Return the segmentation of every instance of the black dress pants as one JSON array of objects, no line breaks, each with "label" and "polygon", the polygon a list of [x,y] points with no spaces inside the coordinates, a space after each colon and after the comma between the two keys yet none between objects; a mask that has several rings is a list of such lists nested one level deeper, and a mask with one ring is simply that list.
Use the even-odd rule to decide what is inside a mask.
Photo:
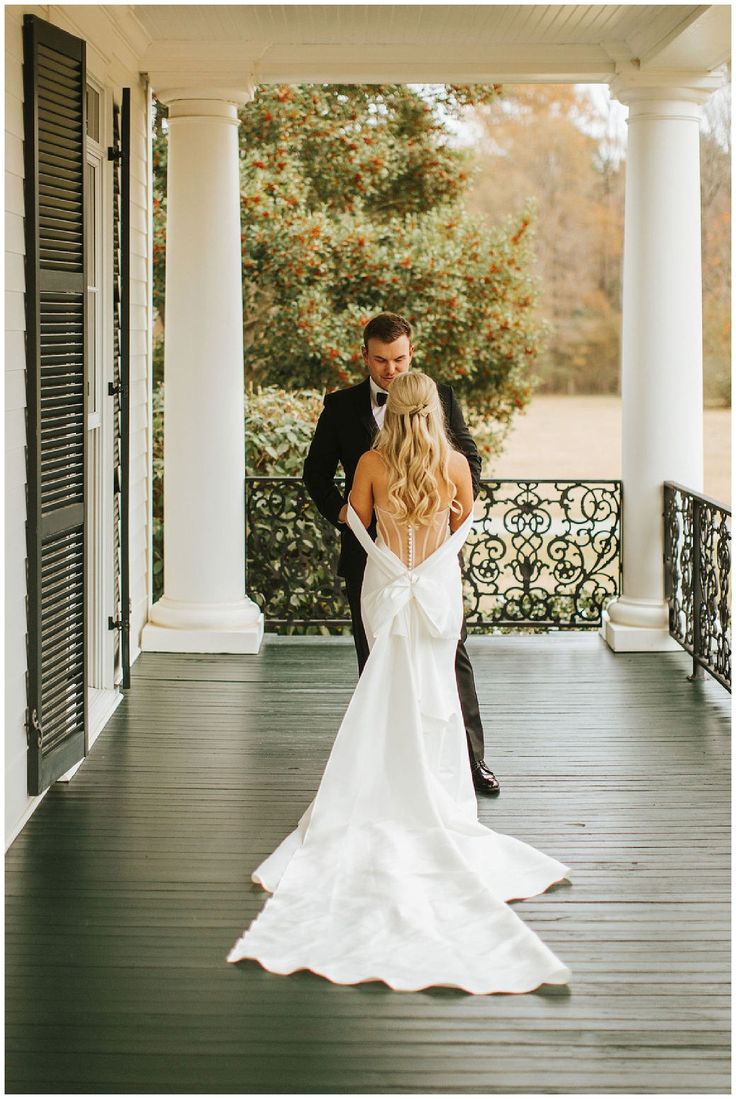
[{"label": "black dress pants", "polygon": [[[471,766],[484,758],[484,736],[474,679],[473,669],[465,648],[467,629],[463,618],[461,637],[458,642],[455,663],[456,678]],[[347,596],[351,612],[353,635],[358,661],[360,675],[369,656],[369,648],[360,610],[360,599],[363,576],[344,578]]]}]

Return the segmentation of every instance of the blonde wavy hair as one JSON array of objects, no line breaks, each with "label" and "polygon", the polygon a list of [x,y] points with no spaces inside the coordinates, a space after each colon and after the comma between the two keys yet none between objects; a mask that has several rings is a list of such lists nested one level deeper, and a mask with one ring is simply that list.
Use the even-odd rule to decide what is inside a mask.
[{"label": "blonde wavy hair", "polygon": [[441,508],[441,485],[450,485],[455,493],[456,487],[449,475],[449,463],[452,446],[447,435],[444,413],[436,384],[432,378],[417,369],[396,375],[389,389],[383,426],[376,435],[371,447],[380,454],[388,468],[387,492],[390,509],[396,512],[398,520],[423,525],[428,523]]}]

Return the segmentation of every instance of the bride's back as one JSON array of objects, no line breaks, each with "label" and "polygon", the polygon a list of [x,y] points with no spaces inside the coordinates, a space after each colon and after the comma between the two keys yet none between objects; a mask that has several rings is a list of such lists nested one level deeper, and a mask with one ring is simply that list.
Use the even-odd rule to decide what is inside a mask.
[{"label": "bride's back", "polygon": [[[453,499],[453,486],[440,480],[440,508],[427,523],[411,523],[398,519],[396,512],[390,508],[388,497],[388,469],[382,458],[376,465],[376,471],[373,483],[374,502],[377,524],[377,532],[381,542],[409,568],[415,567],[438,549],[451,534],[450,521],[451,512],[462,513],[462,506],[458,500]],[[379,451],[373,452],[381,459]]]}]

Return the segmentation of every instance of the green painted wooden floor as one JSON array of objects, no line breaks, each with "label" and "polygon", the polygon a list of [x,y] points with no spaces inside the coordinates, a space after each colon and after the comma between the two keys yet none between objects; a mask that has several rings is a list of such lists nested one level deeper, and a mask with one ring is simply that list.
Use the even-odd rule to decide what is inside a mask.
[{"label": "green painted wooden floor", "polygon": [[350,641],[268,639],[258,657],[143,654],[134,665],[132,687],[71,783],[54,785],[6,857],[6,1089],[10,1092],[478,1093],[729,1092],[729,696],[715,682],[688,683],[686,654],[612,654],[597,634],[470,639],[486,730],[488,760],[503,784],[499,799],[480,798],[481,820],[538,846],[572,867],[574,882],[513,906],[573,970],[572,985],[521,995],[473,996],[451,988],[399,994],[379,982],[343,988],[305,971],[287,977],[270,974],[253,961],[228,964],[224,955],[267,898],[249,874],[294,825],[314,793],[356,677]]}]

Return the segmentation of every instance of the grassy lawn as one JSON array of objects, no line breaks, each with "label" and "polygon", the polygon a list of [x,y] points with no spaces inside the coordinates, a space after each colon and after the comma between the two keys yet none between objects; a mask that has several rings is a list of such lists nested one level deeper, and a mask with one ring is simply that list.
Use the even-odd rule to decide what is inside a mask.
[{"label": "grassy lawn", "polygon": [[[621,477],[621,399],[615,396],[585,396],[539,395],[534,397],[526,411],[517,417],[514,427],[506,440],[503,455],[493,468],[483,468],[484,476],[511,477],[557,477],[587,479]],[[708,495],[730,505],[730,447],[731,409],[706,409],[704,416],[705,456],[704,492]]]}]

